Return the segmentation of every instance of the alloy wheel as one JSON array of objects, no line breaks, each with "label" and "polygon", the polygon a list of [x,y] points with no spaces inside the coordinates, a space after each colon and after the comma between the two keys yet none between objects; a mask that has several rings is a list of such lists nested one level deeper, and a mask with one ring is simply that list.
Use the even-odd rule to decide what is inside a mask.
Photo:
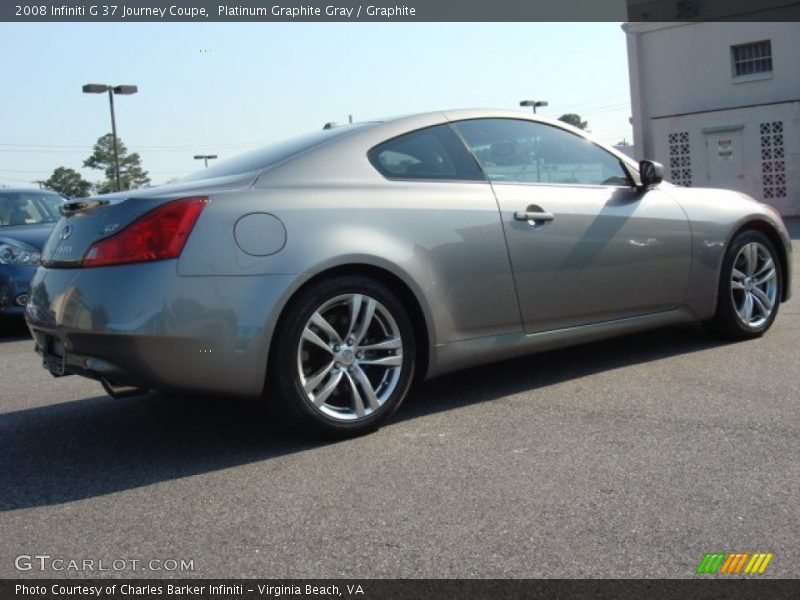
[{"label": "alloy wheel", "polygon": [[775,309],[777,300],[778,282],[778,274],[774,260],[769,250],[759,242],[749,242],[740,249],[734,261],[731,276],[731,295],[736,313],[742,324],[751,329],[759,329],[768,321]]},{"label": "alloy wheel", "polygon": [[297,367],[301,387],[311,405],[326,416],[337,421],[352,421],[369,417],[382,407],[391,396],[399,382],[403,365],[403,340],[398,325],[389,310],[379,301],[365,294],[352,293],[337,296],[325,302],[314,311],[303,328],[297,351]]}]

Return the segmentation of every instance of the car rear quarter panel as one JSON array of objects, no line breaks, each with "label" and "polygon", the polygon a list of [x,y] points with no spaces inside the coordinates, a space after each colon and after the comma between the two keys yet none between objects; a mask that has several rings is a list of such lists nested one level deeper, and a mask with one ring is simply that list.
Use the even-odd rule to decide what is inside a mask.
[{"label": "car rear quarter panel", "polygon": [[[520,330],[520,317],[498,209],[487,183],[394,182],[379,181],[372,185],[264,188],[212,198],[183,253],[178,268],[180,276],[211,276],[316,275],[338,266],[363,264],[381,268],[402,279],[415,295],[426,318],[433,345],[474,337],[507,333]],[[286,230],[286,243],[280,251],[267,256],[253,256],[240,249],[234,238],[234,224],[243,214],[268,213],[281,220]]]},{"label": "car rear quarter panel", "polygon": [[[312,276],[345,264],[367,264],[387,270],[405,282],[417,298],[428,325],[429,337],[433,345],[469,338],[513,332],[521,330],[519,310],[498,208],[488,182],[392,181],[381,176],[366,159],[368,150],[378,143],[411,130],[447,122],[442,114],[431,113],[357,131],[265,171],[250,190],[213,195],[181,257],[178,271],[182,276],[287,274]],[[269,213],[280,219],[286,231],[286,243],[280,252],[267,256],[251,256],[236,245],[232,228],[242,215],[259,212]]]},{"label": "car rear quarter panel", "polygon": [[[383,269],[403,281],[416,298],[426,322],[431,356],[435,354],[433,347],[455,341],[521,331],[521,319],[498,207],[488,182],[392,181],[381,176],[367,160],[367,151],[376,144],[407,131],[446,122],[441,114],[431,114],[356,132],[267,170],[251,189],[213,194],[179,260],[178,271],[183,278],[214,276],[240,276],[256,278],[275,275],[297,276],[300,283],[342,265],[366,265]],[[287,237],[281,250],[266,256],[252,256],[236,244],[233,227],[243,215],[264,212],[281,220]],[[262,332],[269,339],[278,317],[299,286],[294,284],[290,293],[278,299]]]}]

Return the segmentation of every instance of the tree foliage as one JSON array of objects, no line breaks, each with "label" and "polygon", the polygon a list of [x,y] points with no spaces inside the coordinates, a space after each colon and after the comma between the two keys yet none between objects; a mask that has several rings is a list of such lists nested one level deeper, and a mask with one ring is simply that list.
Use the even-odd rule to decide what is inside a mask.
[{"label": "tree foliage", "polygon": [[580,115],[573,113],[568,113],[562,115],[559,120],[575,127],[582,130],[586,130],[588,126],[588,122],[581,119]]},{"label": "tree foliage", "polygon": [[[92,154],[84,161],[83,166],[104,171],[106,180],[96,185],[98,193],[106,193],[116,191],[116,179],[113,140],[113,135],[109,133],[99,138],[94,146]],[[141,159],[138,153],[129,153],[126,147],[118,137],[117,142],[120,170],[120,182],[122,190],[136,189],[150,184],[150,180],[146,171],[142,170]]]},{"label": "tree foliage", "polygon": [[85,197],[89,195],[92,187],[91,183],[83,179],[81,175],[73,169],[61,166],[56,168],[47,180],[37,182],[46,188],[57,192],[69,197]]}]

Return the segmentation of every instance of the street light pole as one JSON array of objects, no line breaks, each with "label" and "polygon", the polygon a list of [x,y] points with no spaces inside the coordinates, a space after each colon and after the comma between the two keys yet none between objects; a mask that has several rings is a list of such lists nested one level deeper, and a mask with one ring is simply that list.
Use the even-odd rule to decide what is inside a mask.
[{"label": "street light pole", "polygon": [[112,128],[113,144],[115,167],[115,173],[117,192],[121,191],[121,184],[120,169],[116,127],[113,94],[112,86],[108,86],[107,90],[109,99]]},{"label": "street light pole", "polygon": [[[544,107],[548,106],[548,102],[539,100],[524,100],[519,103],[521,107],[531,106],[534,114],[537,114],[537,107]],[[534,140],[534,149],[536,164],[537,182],[541,182],[541,168],[539,154],[539,139],[537,136]]]},{"label": "street light pole", "polygon": [[118,192],[121,191],[121,181],[118,144],[117,138],[115,118],[114,100],[113,98],[114,94],[132,95],[138,92],[138,87],[134,85],[122,85],[112,86],[104,84],[87,84],[82,86],[83,93],[92,93],[97,94],[107,92],[109,100],[111,117],[115,173],[116,187]]},{"label": "street light pole", "polygon": [[533,114],[537,114],[537,107],[544,107],[548,106],[548,101],[532,100],[524,100],[519,103],[520,106],[525,107],[532,107],[533,111]]},{"label": "street light pole", "polygon": [[209,167],[208,166],[208,160],[212,159],[216,159],[219,157],[215,154],[213,155],[194,155],[194,159],[197,160],[204,160],[205,168]]}]

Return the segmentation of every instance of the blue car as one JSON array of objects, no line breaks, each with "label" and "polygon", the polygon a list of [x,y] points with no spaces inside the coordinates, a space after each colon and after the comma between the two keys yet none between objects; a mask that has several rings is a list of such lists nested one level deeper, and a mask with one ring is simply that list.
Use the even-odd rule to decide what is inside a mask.
[{"label": "blue car", "polygon": [[0,316],[23,315],[28,298],[29,284],[39,263],[40,253],[54,226],[60,217],[59,206],[68,200],[59,194],[43,190],[0,188]]}]

